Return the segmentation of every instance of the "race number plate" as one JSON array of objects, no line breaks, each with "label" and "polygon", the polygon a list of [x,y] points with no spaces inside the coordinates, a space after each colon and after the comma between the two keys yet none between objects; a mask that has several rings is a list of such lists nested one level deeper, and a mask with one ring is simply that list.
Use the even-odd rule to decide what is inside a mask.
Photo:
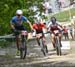
[{"label": "race number plate", "polygon": [[28,35],[28,32],[26,31],[22,31],[21,34],[24,35]]},{"label": "race number plate", "polygon": [[57,30],[54,31],[55,35],[56,34],[60,32]]}]

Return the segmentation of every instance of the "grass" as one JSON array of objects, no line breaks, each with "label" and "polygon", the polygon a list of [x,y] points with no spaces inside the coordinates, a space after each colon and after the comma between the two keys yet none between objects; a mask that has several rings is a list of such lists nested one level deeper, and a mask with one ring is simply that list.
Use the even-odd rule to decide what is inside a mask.
[{"label": "grass", "polygon": [[15,40],[9,39],[0,39],[0,46],[1,48],[5,48],[12,45],[12,42]]},{"label": "grass", "polygon": [[[75,8],[72,8],[72,9],[62,12],[61,12],[57,14],[53,15],[54,16],[56,17],[58,21],[65,22],[66,21],[70,21],[70,16],[69,12],[71,12],[71,19],[75,14]],[[51,17],[51,16],[50,15],[50,17]]]},{"label": "grass", "polygon": [[[14,44],[11,44],[17,40],[10,38],[6,38],[4,39],[0,39],[0,46],[1,48],[5,48],[10,46]],[[28,42],[33,41],[36,39],[34,38],[32,39],[28,39]]]}]

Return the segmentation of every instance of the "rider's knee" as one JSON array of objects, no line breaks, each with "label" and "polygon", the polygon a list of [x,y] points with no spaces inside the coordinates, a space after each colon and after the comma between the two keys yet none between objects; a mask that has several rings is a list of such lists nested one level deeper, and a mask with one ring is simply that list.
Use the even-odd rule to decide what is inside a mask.
[{"label": "rider's knee", "polygon": [[46,41],[45,37],[43,37],[43,41]]},{"label": "rider's knee", "polygon": [[53,34],[51,34],[51,39],[54,44],[55,35]]},{"label": "rider's knee", "polygon": [[54,39],[55,37],[55,35],[53,34],[51,34],[51,38]]},{"label": "rider's knee", "polygon": [[60,33],[59,36],[60,37],[63,35]]}]

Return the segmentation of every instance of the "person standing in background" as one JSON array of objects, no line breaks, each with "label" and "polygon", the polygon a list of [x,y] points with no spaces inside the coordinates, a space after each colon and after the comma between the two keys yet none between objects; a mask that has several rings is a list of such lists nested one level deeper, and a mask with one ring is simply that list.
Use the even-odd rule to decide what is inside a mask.
[{"label": "person standing in background", "polygon": [[68,32],[68,30],[66,26],[64,26],[63,30],[63,34],[65,38],[65,40],[69,39]]},{"label": "person standing in background", "polygon": [[73,29],[71,25],[69,25],[69,29],[72,40],[73,38],[74,40],[73,35]]}]

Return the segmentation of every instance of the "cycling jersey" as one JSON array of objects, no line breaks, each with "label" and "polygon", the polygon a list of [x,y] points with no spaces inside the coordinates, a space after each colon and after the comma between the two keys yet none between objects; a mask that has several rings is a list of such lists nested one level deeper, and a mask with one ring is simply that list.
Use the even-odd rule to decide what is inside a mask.
[{"label": "cycling jersey", "polygon": [[43,28],[46,26],[42,23],[38,24],[33,24],[33,29],[35,29],[37,33],[42,33],[43,32]]},{"label": "cycling jersey", "polygon": [[[28,22],[28,19],[26,17],[22,16],[19,18],[16,16],[14,16],[11,20],[11,22],[9,23],[14,24],[15,31],[16,30],[28,30],[23,26],[23,22],[26,21]],[[16,33],[13,29],[12,31],[16,34],[14,35],[19,35],[17,34]]]},{"label": "cycling jersey", "polygon": [[59,29],[60,25],[56,23],[57,24],[51,24],[49,27],[49,28],[52,34],[53,33],[54,33],[55,30],[59,30],[60,33],[61,31],[60,27]]},{"label": "cycling jersey", "polygon": [[63,29],[64,33],[68,33],[68,29],[66,28]]},{"label": "cycling jersey", "polygon": [[58,30],[59,30],[58,25],[56,23],[55,25],[51,25],[50,28],[51,31]]},{"label": "cycling jersey", "polygon": [[22,25],[23,22],[28,20],[27,19],[27,18],[23,16],[20,18],[19,18],[16,16],[14,16],[11,21],[11,23],[15,25],[15,26],[19,26]]},{"label": "cycling jersey", "polygon": [[27,31],[26,27],[22,25],[18,26],[15,26],[15,29],[18,30],[26,30]]}]

